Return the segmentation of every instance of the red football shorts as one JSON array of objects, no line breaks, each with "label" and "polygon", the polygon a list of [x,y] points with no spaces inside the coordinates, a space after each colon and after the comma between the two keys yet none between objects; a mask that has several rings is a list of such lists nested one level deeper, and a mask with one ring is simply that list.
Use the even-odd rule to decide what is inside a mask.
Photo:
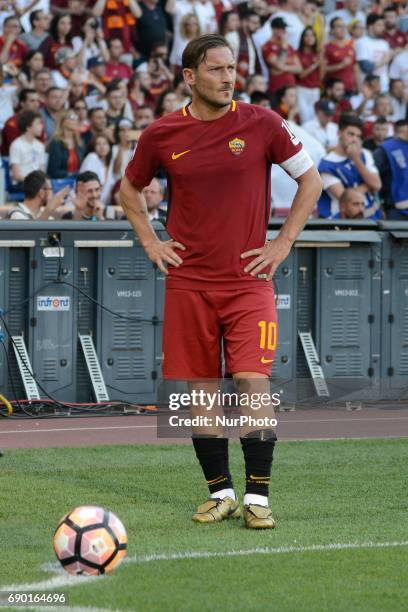
[{"label": "red football shorts", "polygon": [[265,285],[258,285],[242,290],[230,290],[200,291],[177,289],[166,289],[163,336],[163,378],[177,380],[208,379],[218,379],[222,376],[221,360],[223,347],[225,363],[225,374],[234,374],[238,372],[255,372],[270,376],[277,345],[277,322],[273,287],[265,282]]}]

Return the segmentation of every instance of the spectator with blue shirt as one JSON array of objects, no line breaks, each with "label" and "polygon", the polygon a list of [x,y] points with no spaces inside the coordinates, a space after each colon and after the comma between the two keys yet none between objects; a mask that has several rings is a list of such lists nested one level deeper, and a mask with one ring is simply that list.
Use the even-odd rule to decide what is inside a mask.
[{"label": "spectator with blue shirt", "polygon": [[343,191],[339,201],[339,212],[333,216],[333,219],[363,219],[364,217],[365,199],[363,194],[356,189],[348,188]]},{"label": "spectator with blue shirt", "polygon": [[333,218],[339,211],[339,201],[344,190],[348,188],[356,189],[364,195],[365,203],[364,218],[377,219],[382,218],[382,212],[377,198],[377,194],[381,188],[381,180],[371,152],[362,148],[362,141],[363,127],[359,118],[352,114],[345,114],[340,117],[339,128],[339,142],[321,161],[318,168],[322,178],[324,189],[317,204],[319,216],[325,218]]},{"label": "spectator with blue shirt", "polygon": [[374,158],[380,173],[382,181],[382,186],[381,195],[383,200],[387,218],[395,220],[403,220],[408,221],[408,119],[404,119],[396,122],[394,127],[395,131],[395,137],[387,139],[378,147],[374,153]]}]

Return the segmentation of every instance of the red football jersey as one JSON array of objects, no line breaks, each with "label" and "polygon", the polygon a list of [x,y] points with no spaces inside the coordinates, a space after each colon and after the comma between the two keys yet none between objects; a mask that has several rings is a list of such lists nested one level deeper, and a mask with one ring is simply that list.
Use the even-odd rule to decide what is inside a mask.
[{"label": "red football jersey", "polygon": [[[276,56],[282,59],[284,56],[286,59],[286,63],[292,65],[294,64],[297,53],[290,45],[286,48],[283,48],[272,39],[262,46],[262,50],[263,58],[268,66],[268,59],[270,56],[274,57]],[[288,72],[279,72],[269,66],[269,91],[271,94],[286,86],[296,86],[296,79],[295,74]]]},{"label": "red football jersey", "polygon": [[[297,75],[297,81],[298,85],[303,87],[310,88],[320,88],[320,80],[319,69],[318,67],[310,73],[305,77],[301,77],[300,75]],[[297,53],[303,69],[309,68],[314,64],[318,62],[318,54],[314,52],[299,51]]]},{"label": "red football jersey", "polygon": [[355,90],[356,88],[354,70],[354,66],[356,63],[356,54],[352,41],[347,41],[343,47],[333,42],[326,44],[325,49],[325,56],[328,66],[339,64],[347,57],[351,59],[351,63],[347,66],[334,72],[329,72],[328,77],[338,79],[343,81],[347,91]]},{"label": "red football jersey", "polygon": [[392,50],[393,49],[400,48],[404,48],[408,41],[408,35],[400,30],[397,30],[392,34],[386,31],[383,35],[383,39],[388,42]]},{"label": "red football jersey", "polygon": [[252,258],[240,259],[243,252],[264,246],[270,211],[270,179],[272,163],[280,164],[291,159],[285,166],[295,178],[305,172],[312,164],[304,161],[302,146],[281,117],[272,111],[250,104],[233,102],[229,111],[219,119],[212,121],[203,121],[193,118],[186,107],[159,119],[143,131],[134,156],[126,170],[126,176],[135,187],[142,188],[149,184],[160,166],[167,170],[169,195],[167,229],[170,237],[186,246],[186,251],[178,251],[184,263],[178,268],[169,265],[168,287],[191,289],[238,289],[252,283],[261,283],[266,281],[251,276],[243,270]]}]

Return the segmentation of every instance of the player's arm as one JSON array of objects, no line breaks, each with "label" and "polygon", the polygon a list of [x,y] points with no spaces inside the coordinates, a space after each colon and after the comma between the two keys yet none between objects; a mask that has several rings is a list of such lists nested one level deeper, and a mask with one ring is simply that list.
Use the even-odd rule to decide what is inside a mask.
[{"label": "player's arm", "polygon": [[242,258],[256,256],[245,268],[245,271],[256,277],[260,273],[265,274],[266,280],[270,280],[273,276],[280,263],[286,259],[294,242],[304,226],[308,218],[312,212],[321,193],[323,184],[321,177],[309,156],[300,145],[299,141],[291,131],[288,124],[275,116],[274,122],[281,122],[284,131],[280,133],[280,137],[273,140],[270,151],[272,156],[280,146],[286,148],[286,152],[295,152],[284,161],[278,161],[281,166],[299,185],[288,216],[277,237],[260,248],[252,250],[242,254]]},{"label": "player's arm", "polygon": [[161,241],[157,236],[149,220],[147,205],[141,188],[134,186],[125,175],[121,181],[120,196],[120,201],[123,208],[149,259],[157,265],[164,274],[167,274],[166,264],[170,264],[178,267],[182,264],[182,260],[174,249],[179,249],[186,250],[183,245],[173,240],[165,241]]},{"label": "player's arm", "polygon": [[276,238],[268,243],[261,249],[255,249],[242,254],[242,258],[257,255],[246,267],[245,271],[255,276],[262,272],[265,273],[265,268],[267,268],[266,280],[270,280],[273,276],[280,263],[285,260],[289,253],[294,242],[301,231],[314,208],[322,189],[322,180],[315,166],[312,166],[302,175],[295,179],[298,184],[298,189],[288,216],[281,230]]}]

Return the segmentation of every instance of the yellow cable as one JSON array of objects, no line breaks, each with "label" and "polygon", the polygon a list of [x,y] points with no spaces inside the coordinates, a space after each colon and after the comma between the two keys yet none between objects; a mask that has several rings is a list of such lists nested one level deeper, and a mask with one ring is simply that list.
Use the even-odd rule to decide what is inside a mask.
[{"label": "yellow cable", "polygon": [[11,416],[13,413],[13,408],[11,404],[4,396],[0,394],[0,400],[5,406],[7,410],[8,414],[8,416]]}]

